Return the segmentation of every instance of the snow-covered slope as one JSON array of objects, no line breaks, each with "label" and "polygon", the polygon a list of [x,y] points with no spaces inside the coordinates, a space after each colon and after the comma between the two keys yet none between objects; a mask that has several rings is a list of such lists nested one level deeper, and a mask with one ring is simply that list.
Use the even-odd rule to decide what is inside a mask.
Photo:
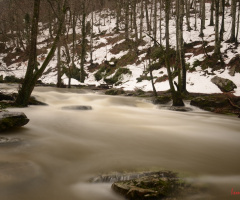
[{"label": "snow-covered slope", "polygon": [[[124,32],[116,33],[114,31],[116,20],[110,10],[105,10],[103,11],[94,13],[94,26],[93,31],[95,35],[99,34],[101,32],[107,32],[103,35],[100,35],[94,38],[93,45],[93,59],[94,63],[102,64],[105,60],[110,61],[112,58],[119,59],[130,51],[127,50],[121,51],[117,54],[110,53],[115,45],[124,42],[123,36]],[[235,95],[240,96],[240,73],[235,73],[235,76],[230,76],[228,67],[213,72],[210,68],[203,70],[198,66],[194,72],[187,71],[187,89],[189,92],[210,93],[219,93],[221,92],[218,87],[211,82],[211,78],[216,75],[220,77],[230,79],[236,84]],[[146,45],[140,46],[138,48],[141,53],[135,63],[130,65],[123,66],[131,70],[132,75],[123,75],[122,85],[112,87],[122,88],[128,90],[141,89],[145,91],[152,90],[151,82],[148,80],[144,80],[138,83],[137,79],[143,74],[148,63],[145,58],[147,49],[154,44],[146,34],[144,40],[146,41]],[[27,65],[27,61],[23,62],[16,62],[8,66],[1,60],[8,54],[0,54],[1,68],[6,70],[0,71],[0,75],[6,76],[13,75],[20,78],[24,76]],[[57,72],[56,67],[57,61],[55,56],[52,60],[47,68],[48,73],[45,73],[40,79],[45,83],[57,83]],[[208,42],[208,46],[214,46],[214,27],[208,26],[210,17],[210,4],[206,2],[206,28],[204,31],[204,40]],[[186,31],[186,27],[184,27],[184,39],[185,43],[192,43],[195,41],[203,41],[199,36],[200,20],[198,17],[197,22],[197,30]],[[240,47],[234,50],[230,48],[232,44],[222,42],[222,46],[221,51],[224,55],[224,61],[227,65],[232,58],[236,56],[240,51]],[[90,53],[88,52],[85,69],[88,74],[84,84],[87,85],[99,85],[104,83],[104,80],[96,81],[94,75],[97,71],[89,72],[88,68],[90,60]],[[224,41],[226,41],[230,36],[231,26],[230,7],[226,8]],[[170,22],[170,43],[172,47],[176,47],[176,19],[173,17]],[[194,55],[194,53],[186,53],[186,62],[190,64],[190,70],[193,66],[194,61],[204,59],[206,55],[202,54]],[[155,85],[157,91],[169,90],[168,80],[161,82],[156,82]],[[167,74],[167,70],[164,68],[153,71],[153,75],[156,79]],[[42,30],[38,39],[39,43],[45,40],[49,37],[47,30]],[[46,55],[46,54],[43,53],[38,56],[38,61],[41,65]],[[164,19],[162,25],[162,43],[165,44],[164,37]],[[78,68],[80,67],[80,62],[78,56],[75,57],[75,63]],[[78,81],[72,78],[72,85],[78,85],[82,84]],[[67,85],[68,79],[65,74],[62,77],[63,82]],[[192,14],[190,23],[194,30],[194,17]],[[37,48],[42,48],[48,45],[45,43],[40,43]],[[104,12],[107,17],[101,20],[100,13],[102,17]],[[160,38],[160,27],[158,27],[158,41]],[[80,36],[81,30],[78,25],[77,32]],[[192,47],[196,49],[202,46],[198,44]],[[91,15],[89,15],[87,20],[91,21]],[[144,20],[144,28],[146,31],[146,23]],[[162,13],[162,17],[164,18],[164,13]],[[122,29],[125,27],[122,23]],[[68,47],[71,48],[71,42]],[[159,18],[160,20],[160,13],[158,13]],[[10,42],[7,46],[11,46]],[[208,55],[212,55],[211,51]],[[70,30],[70,35],[73,30]],[[140,17],[138,22],[140,24]],[[13,59],[18,59],[18,57]]]}]

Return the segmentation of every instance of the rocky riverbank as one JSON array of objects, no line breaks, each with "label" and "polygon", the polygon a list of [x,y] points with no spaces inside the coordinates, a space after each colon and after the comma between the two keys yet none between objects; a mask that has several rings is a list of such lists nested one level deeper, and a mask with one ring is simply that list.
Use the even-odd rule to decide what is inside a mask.
[{"label": "rocky riverbank", "polygon": [[[224,114],[236,116],[240,117],[240,97],[236,96],[232,93],[228,92],[224,93],[211,94],[197,93],[186,93],[186,94],[182,96],[184,100],[190,101],[190,104],[204,110],[220,114]],[[165,105],[170,103],[171,101],[171,95],[169,91],[162,92],[158,92],[158,97],[153,97],[153,93],[151,92],[145,92],[141,90],[131,91],[125,91],[121,89],[108,89],[110,90],[106,90],[105,94],[110,95],[114,95],[133,96],[151,99],[151,101],[155,104],[160,104]],[[186,109],[182,108],[183,109],[176,108],[178,109],[173,109],[169,108],[172,110],[183,111],[190,111],[190,109]]]}]

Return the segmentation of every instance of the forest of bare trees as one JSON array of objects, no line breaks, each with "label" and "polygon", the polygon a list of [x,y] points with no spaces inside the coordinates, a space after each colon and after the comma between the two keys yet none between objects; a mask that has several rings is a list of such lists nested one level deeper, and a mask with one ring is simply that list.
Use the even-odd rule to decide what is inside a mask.
[{"label": "forest of bare trees", "polygon": [[[144,37],[150,37],[154,48],[159,48],[159,51],[165,56],[164,62],[168,72],[169,82],[172,94],[174,105],[183,105],[181,98],[181,94],[187,92],[186,81],[185,44],[183,37],[183,31],[198,30],[204,47],[204,31],[207,26],[215,26],[215,39],[214,54],[210,55],[223,62],[220,50],[224,32],[224,17],[226,8],[231,7],[231,17],[232,21],[231,34],[227,41],[237,46],[239,39],[239,16],[240,4],[239,0],[147,0],[94,0],[90,1],[82,0],[36,0],[32,1],[28,0],[2,0],[0,3],[0,39],[3,45],[11,44],[15,48],[24,53],[28,58],[28,65],[26,75],[19,92],[16,102],[18,105],[25,106],[28,104],[28,100],[37,81],[41,77],[43,73],[56,51],[58,60],[58,81],[57,86],[61,88],[61,59],[64,53],[66,58],[64,62],[69,74],[69,88],[71,85],[71,77],[76,69],[74,60],[78,59],[80,64],[79,79],[83,83],[87,75],[84,69],[87,51],[91,53],[91,65],[92,63],[92,50],[94,33],[92,24],[98,25],[97,23],[104,25],[106,18],[111,17],[116,19],[115,32],[124,32],[124,37],[126,41],[134,41],[136,45],[140,44]],[[41,67],[37,61],[37,40],[39,33],[48,31],[48,41],[50,49]],[[171,50],[169,34],[169,20],[175,18],[176,36],[175,57],[174,71],[172,62],[170,62]],[[205,14],[206,10],[205,3],[211,3],[210,12],[211,12],[210,19],[207,19]],[[103,9],[108,9],[109,15],[108,17],[105,11],[98,20],[92,11],[102,12]],[[173,73],[176,73],[178,77],[178,83],[173,81]],[[87,47],[88,43],[87,36],[90,36],[90,51]],[[76,34],[76,29],[81,29],[81,34]],[[197,23],[199,19],[201,23],[199,27]],[[138,53],[137,47],[135,48],[136,56]],[[86,17],[90,15],[90,20]]]}]

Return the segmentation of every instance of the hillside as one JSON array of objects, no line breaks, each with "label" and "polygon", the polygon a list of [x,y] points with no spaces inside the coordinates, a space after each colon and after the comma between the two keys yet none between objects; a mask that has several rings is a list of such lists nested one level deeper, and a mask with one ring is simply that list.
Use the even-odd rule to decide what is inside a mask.
[{"label": "hillside", "polygon": [[[78,72],[71,80],[71,85],[92,85],[109,84],[116,88],[122,88],[125,90],[130,90],[141,89],[145,91],[152,91],[152,87],[148,70],[149,62],[148,50],[151,46],[151,52],[155,52],[152,39],[146,33],[146,23],[144,20],[144,40],[137,44],[133,39],[129,42],[124,41],[124,24],[121,25],[122,30],[117,34],[115,30],[116,19],[113,11],[105,9],[94,13],[93,42],[93,65],[90,65],[90,54],[89,50],[90,42],[90,34],[87,38],[88,44],[88,50],[86,59],[86,63],[84,67],[87,74],[84,84],[78,81]],[[185,25],[184,27],[185,57],[188,70],[187,73],[187,89],[189,92],[208,93],[221,93],[221,90],[210,80],[215,76],[229,79],[233,81],[237,87],[234,91],[235,95],[240,96],[240,76],[239,53],[240,47],[237,47],[233,44],[225,42],[230,38],[231,24],[230,7],[226,7],[224,41],[221,42],[221,52],[224,59],[224,65],[220,64],[220,61],[215,61],[207,58],[206,53],[210,56],[213,54],[214,44],[214,26],[208,26],[210,15],[210,3],[206,3],[206,28],[204,32],[203,42],[201,37],[199,37],[200,19],[197,17],[197,31],[194,30],[194,13],[191,14],[190,23],[193,30],[187,31]],[[20,79],[24,77],[27,65],[27,57],[21,49],[12,48],[12,40],[5,43],[1,43],[0,58],[1,75],[3,80],[7,76],[14,76]],[[52,42],[45,24],[39,23],[40,29],[38,39],[38,62],[41,64],[49,51]],[[167,73],[165,66],[160,64],[153,72],[154,81],[157,91],[164,91],[169,89]],[[57,51],[40,80],[46,84],[57,84]],[[176,20],[173,16],[170,21],[170,44],[172,48],[176,48]],[[77,55],[74,62],[77,68],[80,68],[79,52],[81,48],[81,34],[80,21],[77,22]],[[61,55],[63,70],[62,81],[66,86],[68,82],[65,61],[66,59],[65,50],[62,46],[62,55]],[[165,33],[164,20],[161,21],[162,44],[165,44],[164,35]],[[151,64],[157,63],[161,63],[161,58],[156,58],[151,60]],[[160,21],[158,21],[158,31],[157,30],[158,41],[160,41]],[[87,21],[91,22],[91,14],[88,14]],[[67,47],[71,49],[73,43],[69,42]],[[67,34],[71,35],[73,30],[69,29]],[[158,12],[158,20],[160,19],[160,13]],[[164,13],[162,13],[162,19],[164,19]],[[134,51],[137,49],[137,55]],[[178,78],[175,78],[176,83]],[[228,73],[232,71],[231,75]],[[184,24],[186,23],[184,18]]]}]

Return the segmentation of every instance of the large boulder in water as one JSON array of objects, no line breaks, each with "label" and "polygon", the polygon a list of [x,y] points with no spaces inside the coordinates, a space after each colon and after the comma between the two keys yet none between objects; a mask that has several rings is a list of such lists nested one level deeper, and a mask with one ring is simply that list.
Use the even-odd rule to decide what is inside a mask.
[{"label": "large boulder in water", "polygon": [[198,193],[198,189],[193,188],[192,186],[184,182],[183,180],[176,176],[176,174],[171,172],[155,172],[141,177],[129,180],[119,181],[112,184],[112,189],[116,192],[122,195],[127,199],[132,200],[158,200],[163,199],[174,200],[180,197],[187,196],[192,193]]},{"label": "large boulder in water", "polygon": [[3,111],[1,112],[0,113],[0,132],[1,132],[8,129],[12,128],[19,127],[26,125],[29,121],[29,120],[24,113],[20,112],[11,112]]},{"label": "large boulder in water", "polygon": [[223,92],[228,92],[232,91],[236,88],[238,87],[231,81],[232,80],[222,78],[217,76],[216,76],[212,78],[211,81],[213,83],[218,86],[219,89]]}]

